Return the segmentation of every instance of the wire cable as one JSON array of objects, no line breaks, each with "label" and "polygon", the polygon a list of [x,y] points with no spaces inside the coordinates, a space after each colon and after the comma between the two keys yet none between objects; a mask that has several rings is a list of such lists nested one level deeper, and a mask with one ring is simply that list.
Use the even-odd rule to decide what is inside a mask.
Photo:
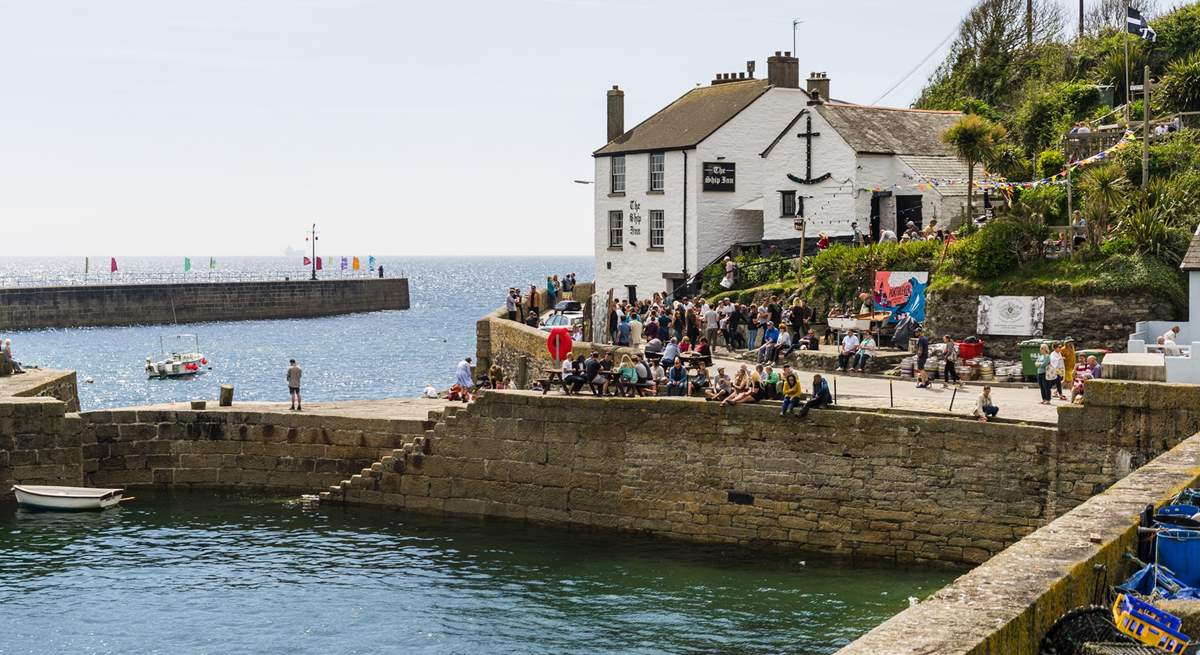
[{"label": "wire cable", "polygon": [[884,93],[873,101],[870,105],[876,105],[893,92],[902,84],[922,67],[938,52],[959,32],[959,27],[956,26],[950,33],[915,66],[911,69],[898,81],[893,85]]}]

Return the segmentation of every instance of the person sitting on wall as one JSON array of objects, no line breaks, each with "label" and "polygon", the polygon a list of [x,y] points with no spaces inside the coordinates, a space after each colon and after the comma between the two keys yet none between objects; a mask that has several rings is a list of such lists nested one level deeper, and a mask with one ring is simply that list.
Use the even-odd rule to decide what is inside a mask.
[{"label": "person sitting on wall", "polygon": [[815,351],[820,349],[820,340],[813,329],[809,329],[805,335],[799,339],[799,350]]},{"label": "person sitting on wall", "polygon": [[776,363],[780,357],[785,356],[791,352],[793,348],[791,333],[786,325],[781,325],[778,338],[771,362]]},{"label": "person sitting on wall", "polygon": [[655,385],[655,391],[657,394],[657,388],[664,387],[667,383],[667,375],[666,370],[660,361],[654,361],[650,367],[650,376]]},{"label": "person sitting on wall", "polygon": [[[765,389],[761,379],[757,371],[749,374],[748,381],[743,391],[737,391],[721,403],[724,405],[734,405],[746,403],[755,403],[765,398]],[[735,382],[735,390],[737,386]]]},{"label": "person sitting on wall", "polygon": [[801,405],[802,401],[803,390],[796,374],[789,371],[783,376],[782,387],[782,393],[783,401],[780,415],[783,416],[790,414],[791,410]]},{"label": "person sitting on wall", "polygon": [[667,372],[667,396],[684,396],[687,394],[688,382],[688,378],[686,370],[682,365],[682,361],[676,357],[671,367]]},{"label": "person sitting on wall", "polygon": [[701,337],[694,351],[696,357],[710,367],[712,364],[712,349],[709,341],[707,337]]},{"label": "person sitting on wall", "polygon": [[731,394],[733,389],[732,382],[726,373],[724,367],[717,367],[717,376],[714,376],[713,381],[709,388],[705,390],[706,400],[713,401],[722,401]]},{"label": "person sitting on wall", "polygon": [[851,329],[842,341],[841,348],[837,362],[837,370],[842,372],[846,370],[851,360],[858,351],[860,344],[859,338],[855,329]]},{"label": "person sitting on wall", "polygon": [[722,401],[722,405],[729,404],[732,399],[740,396],[748,391],[750,387],[750,373],[746,364],[741,364],[738,369],[733,378],[730,392]]},{"label": "person sitting on wall", "polygon": [[688,386],[688,396],[695,396],[706,397],[707,391],[711,385],[710,375],[706,364],[703,360],[699,360],[696,365],[696,369],[692,376]]},{"label": "person sitting on wall", "polygon": [[816,374],[813,379],[812,396],[801,408],[798,418],[805,418],[811,409],[823,407],[831,405],[833,401],[827,381],[820,375]]},{"label": "person sitting on wall", "polygon": [[877,355],[878,350],[874,339],[870,331],[865,332],[862,340],[859,344],[854,358],[851,364],[850,370],[857,370],[862,373],[866,373],[866,368],[868,363],[871,358]]},{"label": "person sitting on wall", "polygon": [[616,373],[617,391],[618,395],[633,397],[637,392],[637,372],[632,360],[628,355],[623,355]]},{"label": "person sitting on wall", "polygon": [[781,383],[781,376],[779,372],[774,370],[770,365],[766,365],[761,374],[763,385],[765,392],[764,398],[769,399],[773,399],[777,397],[779,391],[779,387]]},{"label": "person sitting on wall", "polygon": [[652,376],[651,369],[640,356],[636,355],[633,357],[637,379],[635,385],[639,396],[651,395],[655,395],[657,390],[657,385]]}]

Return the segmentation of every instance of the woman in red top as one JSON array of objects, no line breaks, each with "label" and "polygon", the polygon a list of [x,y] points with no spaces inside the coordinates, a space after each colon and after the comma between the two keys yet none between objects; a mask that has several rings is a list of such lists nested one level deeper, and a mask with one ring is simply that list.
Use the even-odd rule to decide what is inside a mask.
[{"label": "woman in red top", "polygon": [[823,232],[819,234],[819,238],[816,245],[818,250],[824,250],[828,248],[830,244],[828,236]]}]

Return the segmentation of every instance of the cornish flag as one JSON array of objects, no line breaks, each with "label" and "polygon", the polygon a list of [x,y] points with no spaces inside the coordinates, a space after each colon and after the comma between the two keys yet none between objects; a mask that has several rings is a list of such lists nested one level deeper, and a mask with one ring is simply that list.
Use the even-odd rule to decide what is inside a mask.
[{"label": "cornish flag", "polygon": [[1132,7],[1128,7],[1127,26],[1128,32],[1138,35],[1142,38],[1152,42],[1156,42],[1156,33],[1149,25],[1148,21],[1142,16],[1138,10]]}]

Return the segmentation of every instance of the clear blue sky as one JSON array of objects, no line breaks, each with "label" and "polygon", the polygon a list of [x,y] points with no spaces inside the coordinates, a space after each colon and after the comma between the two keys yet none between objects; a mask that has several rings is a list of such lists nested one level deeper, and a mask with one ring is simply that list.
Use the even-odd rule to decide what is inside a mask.
[{"label": "clear blue sky", "polygon": [[[798,33],[800,69],[828,71],[836,98],[870,103],[952,32],[971,3],[967,0],[875,0],[767,2],[760,0],[526,0],[496,1],[236,0],[177,1],[0,1],[0,255],[217,254],[278,254],[287,246],[302,246],[308,223],[317,220],[328,252],[375,254],[591,254],[591,188],[571,182],[592,177],[591,152],[605,141],[604,91],[616,82],[626,91],[627,128],[714,73],[740,71],[751,58],[765,76],[765,58],[775,50],[791,49],[791,18],[804,19]],[[881,104],[908,105],[941,57],[941,52]]]}]

